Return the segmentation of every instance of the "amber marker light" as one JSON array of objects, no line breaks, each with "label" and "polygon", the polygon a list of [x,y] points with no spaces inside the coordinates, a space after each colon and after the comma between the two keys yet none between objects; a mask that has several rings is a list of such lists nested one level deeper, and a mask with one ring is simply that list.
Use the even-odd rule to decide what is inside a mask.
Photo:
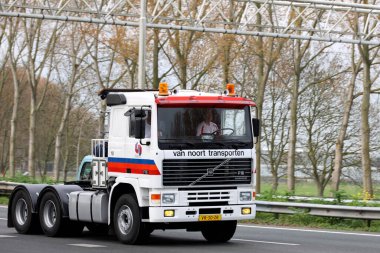
[{"label": "amber marker light", "polygon": [[226,88],[228,92],[228,96],[235,96],[235,91],[234,84],[228,83]]},{"label": "amber marker light", "polygon": [[159,96],[168,96],[169,94],[168,87],[168,83],[164,82],[162,83],[160,83],[159,86]]},{"label": "amber marker light", "polygon": [[151,198],[151,203],[156,204],[160,204],[161,200],[161,194],[151,194],[150,200]]}]

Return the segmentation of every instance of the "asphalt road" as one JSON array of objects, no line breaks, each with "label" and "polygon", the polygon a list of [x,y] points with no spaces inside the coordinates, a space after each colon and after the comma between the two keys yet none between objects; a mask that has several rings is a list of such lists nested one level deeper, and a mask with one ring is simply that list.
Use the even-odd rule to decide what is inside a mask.
[{"label": "asphalt road", "polygon": [[347,253],[351,252],[356,253],[380,253],[380,233],[364,233],[332,231],[294,229],[278,227],[267,227],[251,225],[239,225],[234,237],[230,242],[223,244],[208,244],[203,238],[200,232],[188,232],[181,230],[153,231],[152,235],[145,245],[134,246],[124,245],[119,243],[116,238],[109,236],[97,236],[85,231],[81,237],[71,238],[49,238],[43,235],[25,235],[17,234],[15,230],[6,226],[7,208],[0,205],[0,252],[9,253],[15,252],[20,253],[36,253],[87,252],[121,252],[126,253],[130,252],[149,253],[176,253],[180,252],[199,253],[203,252],[232,253],[248,252],[261,253],[272,253],[276,252],[283,253],[296,253],[300,252],[305,253]]}]

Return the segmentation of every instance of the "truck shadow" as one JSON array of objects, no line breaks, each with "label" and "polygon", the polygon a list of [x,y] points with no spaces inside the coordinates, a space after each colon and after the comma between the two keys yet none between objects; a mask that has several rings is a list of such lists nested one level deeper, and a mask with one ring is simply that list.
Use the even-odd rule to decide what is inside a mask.
[{"label": "truck shadow", "polygon": [[[144,247],[157,246],[168,247],[172,246],[191,247],[195,247],[199,246],[203,248],[208,246],[223,245],[223,247],[234,247],[234,242],[222,243],[209,243],[201,236],[200,232],[189,232],[187,233],[183,232],[177,233],[173,231],[168,232],[164,231],[154,231],[143,243],[139,245],[134,245],[137,247]],[[109,243],[116,243],[122,245],[117,239],[115,235],[97,235],[92,233],[88,231],[84,231],[80,238],[90,241],[95,244],[99,244],[100,242]]]}]

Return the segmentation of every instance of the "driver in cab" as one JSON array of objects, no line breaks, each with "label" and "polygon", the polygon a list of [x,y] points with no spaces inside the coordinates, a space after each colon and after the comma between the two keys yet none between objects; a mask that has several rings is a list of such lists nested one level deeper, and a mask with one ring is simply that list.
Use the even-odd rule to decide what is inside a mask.
[{"label": "driver in cab", "polygon": [[204,134],[212,134],[219,130],[218,126],[213,122],[212,123],[213,117],[212,110],[210,109],[208,109],[204,115],[204,120],[198,125],[197,130],[197,136],[200,136]]}]

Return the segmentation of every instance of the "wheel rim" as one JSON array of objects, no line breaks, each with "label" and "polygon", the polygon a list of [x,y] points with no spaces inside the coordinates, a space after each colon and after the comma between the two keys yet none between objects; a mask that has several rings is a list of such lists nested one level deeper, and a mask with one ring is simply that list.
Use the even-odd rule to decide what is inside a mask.
[{"label": "wheel rim", "polygon": [[53,201],[49,200],[44,204],[43,216],[45,225],[49,228],[51,228],[55,225],[56,221],[57,210],[55,205]]},{"label": "wheel rim", "polygon": [[24,225],[26,222],[28,218],[28,206],[25,200],[26,199],[21,198],[17,201],[15,211],[17,223],[20,225]]},{"label": "wheel rim", "polygon": [[125,235],[126,235],[131,231],[133,224],[133,215],[131,210],[129,207],[129,206],[124,205],[119,209],[118,214],[118,227],[121,233]]}]

